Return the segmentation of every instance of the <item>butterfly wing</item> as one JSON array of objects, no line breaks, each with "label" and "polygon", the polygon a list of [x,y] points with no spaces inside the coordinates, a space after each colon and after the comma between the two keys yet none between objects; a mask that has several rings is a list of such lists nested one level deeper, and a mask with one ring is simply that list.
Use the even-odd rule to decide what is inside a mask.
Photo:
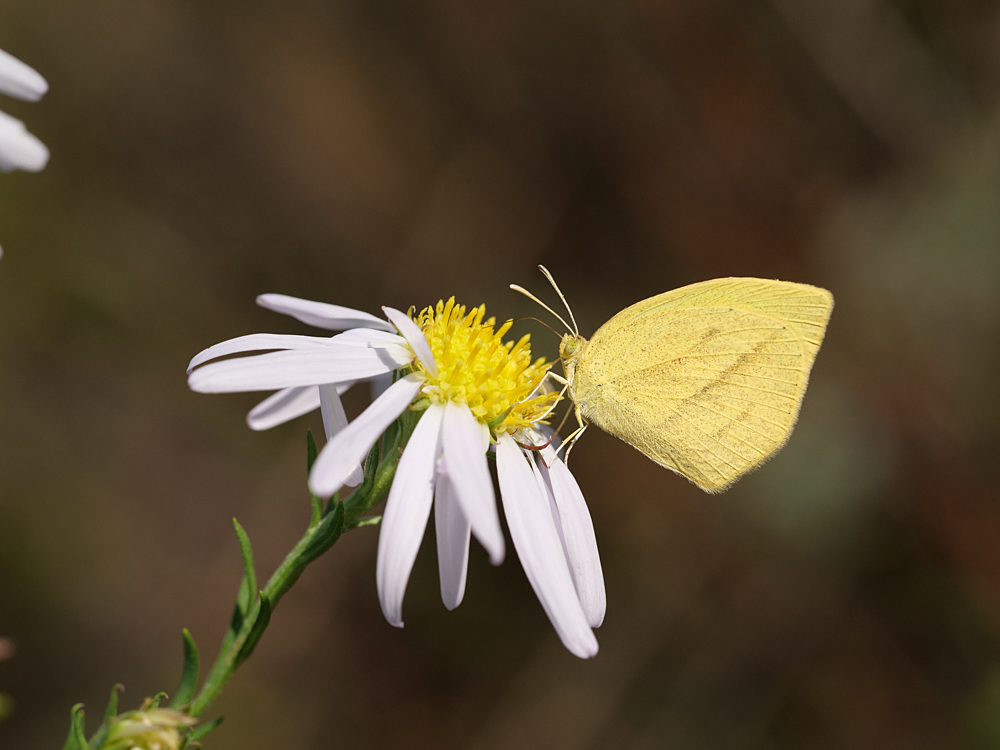
[{"label": "butterfly wing", "polygon": [[758,467],[784,445],[795,423],[814,360],[821,343],[833,305],[832,295],[824,289],[795,283],[748,278],[727,278],[698,283],[647,299],[622,311],[600,328],[578,357],[571,394],[586,418],[634,446],[660,464],[684,476],[708,492],[721,492],[744,474]]}]

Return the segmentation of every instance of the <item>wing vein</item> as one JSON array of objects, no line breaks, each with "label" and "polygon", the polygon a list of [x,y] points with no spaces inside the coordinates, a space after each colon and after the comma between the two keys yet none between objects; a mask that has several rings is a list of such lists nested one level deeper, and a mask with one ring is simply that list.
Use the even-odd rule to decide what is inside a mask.
[{"label": "wing vein", "polygon": [[[798,381],[787,381],[771,377],[761,375],[757,375],[740,372],[735,374],[744,377],[763,379],[770,382],[794,385],[798,385]],[[725,374],[730,372],[729,370],[700,366],[692,366],[693,369]],[[705,378],[698,376],[690,376],[696,379],[713,379],[711,378]],[[730,383],[735,381],[726,381]]]},{"label": "wing vein", "polygon": [[[751,463],[751,460],[732,449],[725,446],[699,425],[689,419],[678,410],[674,410],[676,414],[694,427],[706,437],[709,441],[713,441],[722,447],[727,449],[747,463]],[[737,472],[740,471],[738,467],[712,450],[708,442],[705,449],[714,456]],[[723,476],[722,472],[718,472]]]},{"label": "wing vein", "polygon": [[[752,427],[744,422],[736,420],[729,416],[708,407],[703,402],[692,402],[692,405],[698,406],[731,422],[736,422],[751,431],[754,432],[768,440],[773,442],[773,438],[765,433],[757,429]],[[763,455],[767,453],[755,445],[739,437],[732,433],[726,433],[746,444]]]}]

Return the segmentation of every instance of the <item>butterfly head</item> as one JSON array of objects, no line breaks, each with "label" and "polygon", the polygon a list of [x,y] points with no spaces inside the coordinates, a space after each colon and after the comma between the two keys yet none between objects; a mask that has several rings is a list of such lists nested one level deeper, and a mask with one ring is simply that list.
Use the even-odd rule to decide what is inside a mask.
[{"label": "butterfly head", "polygon": [[579,356],[580,351],[586,342],[581,336],[570,334],[565,334],[562,338],[560,345],[560,357],[564,360],[574,359]]},{"label": "butterfly head", "polygon": [[572,382],[577,362],[584,350],[588,340],[577,334],[564,334],[560,344],[559,352],[567,378]]}]

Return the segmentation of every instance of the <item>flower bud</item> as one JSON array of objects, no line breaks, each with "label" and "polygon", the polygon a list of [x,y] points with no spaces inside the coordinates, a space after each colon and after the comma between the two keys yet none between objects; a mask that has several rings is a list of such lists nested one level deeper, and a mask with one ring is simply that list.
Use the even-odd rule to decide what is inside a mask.
[{"label": "flower bud", "polygon": [[[104,748],[122,748],[122,750],[179,750],[183,740],[178,728],[191,726],[197,723],[196,719],[173,709],[145,707],[139,710],[122,714],[113,724],[104,744]],[[150,706],[148,700],[144,706]]]}]

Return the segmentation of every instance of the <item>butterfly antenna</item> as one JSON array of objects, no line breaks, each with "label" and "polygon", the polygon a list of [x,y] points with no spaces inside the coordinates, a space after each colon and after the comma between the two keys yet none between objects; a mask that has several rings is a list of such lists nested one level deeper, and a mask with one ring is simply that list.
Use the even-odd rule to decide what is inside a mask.
[{"label": "butterfly antenna", "polygon": [[515,322],[526,320],[532,320],[539,323],[551,331],[560,338],[562,335],[548,324],[536,317],[532,316],[525,316],[520,318],[515,319]]},{"label": "butterfly antenna", "polygon": [[519,285],[511,284],[509,288],[524,295],[541,306],[556,317],[568,330],[573,331],[573,329],[560,315],[534,295]]},{"label": "butterfly antenna", "polygon": [[539,264],[539,268],[543,274],[554,288],[566,308],[572,322],[575,335],[579,336],[579,329],[572,311],[565,297],[551,274],[545,266]]}]

